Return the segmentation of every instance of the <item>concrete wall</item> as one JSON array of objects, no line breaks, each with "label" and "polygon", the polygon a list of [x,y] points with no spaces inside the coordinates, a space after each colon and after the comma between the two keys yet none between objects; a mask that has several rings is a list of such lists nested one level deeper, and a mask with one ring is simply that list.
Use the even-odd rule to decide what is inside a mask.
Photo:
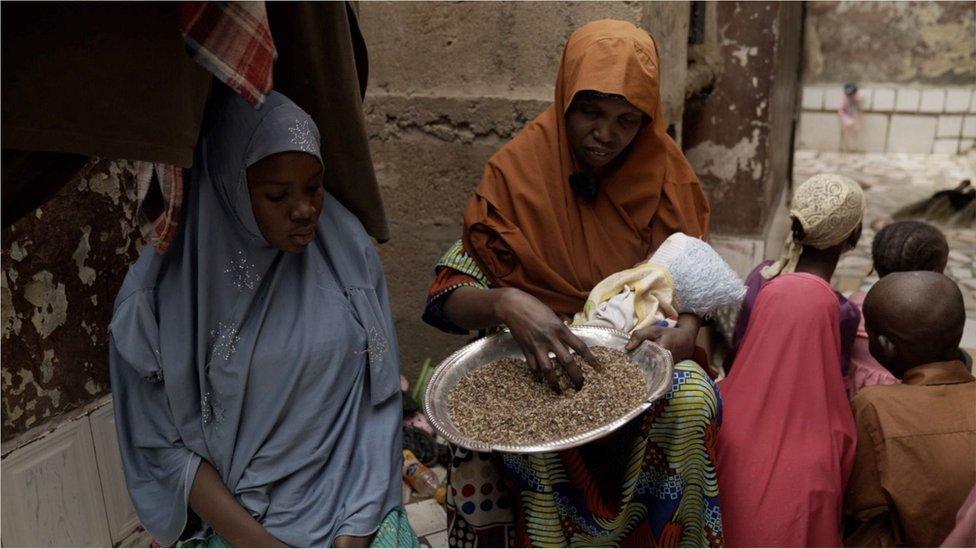
[{"label": "concrete wall", "polygon": [[2,424],[2,436],[5,441],[33,426],[92,401],[109,392],[107,327],[116,293],[141,244],[136,221],[136,164],[100,162],[89,173],[62,189],[51,201],[2,232],[2,273],[0,277],[0,307],[2,311]]},{"label": "concrete wall", "polygon": [[[489,157],[551,102],[554,82],[566,37],[584,23],[601,18],[625,19],[652,31],[661,52],[663,95],[668,118],[680,140],[685,102],[690,6],[689,2],[654,3],[616,2],[590,3],[369,3],[358,4],[361,27],[370,49],[370,89],[365,106],[374,161],[391,222],[392,240],[380,248],[390,282],[404,372],[412,379],[425,357],[438,361],[466,341],[426,326],[420,319],[434,262],[461,233],[461,213]],[[114,296],[140,245],[135,217],[135,164],[103,162],[33,215],[3,233],[2,268],[3,340],[3,433],[4,441],[53,417],[91,402],[108,392],[106,332]],[[695,120],[689,154],[696,159],[715,208],[714,242],[741,271],[764,255],[768,221],[782,200],[782,171],[788,159],[778,155],[784,140],[777,132],[790,109],[792,89],[785,39],[799,35],[790,24],[791,7],[774,4],[708,3],[712,48],[720,48],[723,79],[703,86],[714,90],[706,103],[707,115]],[[711,150],[695,149],[705,142],[715,145]],[[733,171],[725,175],[731,153]],[[735,118],[722,112],[739,109]]]},{"label": "concrete wall", "polygon": [[689,3],[602,2],[598,3],[446,3],[364,2],[358,6],[361,29],[370,48],[370,85],[365,108],[373,157],[391,224],[392,240],[381,247],[392,294],[404,372],[411,380],[426,357],[439,361],[466,341],[463,337],[445,335],[420,321],[434,262],[461,233],[461,214],[468,197],[480,180],[485,161],[552,101],[553,88],[565,40],[576,28],[589,21],[606,18],[628,20],[653,32],[661,50],[663,91],[669,120],[680,123],[684,100]]},{"label": "concrete wall", "polygon": [[[582,24],[601,18],[625,19],[652,31],[662,52],[663,93],[669,118],[680,123],[683,103],[689,3],[652,4],[628,2],[588,3],[396,3],[363,3],[358,6],[362,29],[370,49],[370,93],[366,106],[374,158],[391,220],[393,240],[381,248],[392,290],[405,370],[412,379],[424,357],[441,358],[464,341],[424,326],[419,319],[433,263],[460,232],[460,215],[488,157],[549,104],[565,39]],[[2,272],[3,344],[2,348],[3,440],[7,440],[47,420],[80,407],[108,393],[107,327],[115,294],[140,245],[135,216],[135,164],[102,162],[39,210],[3,233]]]},{"label": "concrete wall", "polygon": [[[707,191],[713,208],[711,229],[719,235],[765,239],[774,214],[790,179],[791,137],[796,106],[800,58],[802,5],[798,3],[720,2],[714,5],[717,10],[718,78],[704,97],[692,97],[686,106],[683,133],[685,151]],[[765,255],[764,249],[753,254]]]},{"label": "concrete wall", "polygon": [[972,85],[976,80],[976,2],[869,2],[845,1],[841,2],[809,2],[806,32],[805,80],[809,83],[833,83],[846,81],[929,84],[934,85]]},{"label": "concrete wall", "polygon": [[[805,33],[803,113],[798,137],[799,147],[823,151],[929,153],[950,154],[963,153],[973,148],[976,128],[976,2],[846,2],[809,2]],[[864,114],[860,130],[842,136],[836,111],[842,100],[842,85],[849,80],[860,84]]]}]

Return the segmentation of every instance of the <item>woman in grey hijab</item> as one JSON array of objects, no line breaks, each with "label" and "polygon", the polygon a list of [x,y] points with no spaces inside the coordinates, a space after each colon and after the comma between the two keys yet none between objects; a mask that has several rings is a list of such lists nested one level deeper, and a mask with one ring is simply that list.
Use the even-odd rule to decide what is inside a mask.
[{"label": "woman in grey hijab", "polygon": [[[401,506],[401,405],[396,341],[383,271],[377,253],[359,221],[323,190],[318,130],[308,115],[282,95],[273,93],[258,111],[227,90],[216,90],[189,176],[186,216],[172,247],[164,256],[147,247],[130,270],[119,293],[111,325],[111,373],[118,434],[128,490],[143,525],[163,545],[194,539],[205,544],[321,546],[418,544]],[[188,524],[188,506],[200,520]]]}]

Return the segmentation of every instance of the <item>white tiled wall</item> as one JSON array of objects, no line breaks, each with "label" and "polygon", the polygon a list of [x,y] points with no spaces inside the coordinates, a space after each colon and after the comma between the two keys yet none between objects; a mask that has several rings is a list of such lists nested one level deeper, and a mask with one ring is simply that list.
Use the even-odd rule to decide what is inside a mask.
[{"label": "white tiled wall", "polygon": [[921,95],[919,112],[926,113],[940,113],[944,112],[946,91],[943,89],[928,89],[926,90],[922,90]]},{"label": "white tiled wall", "polygon": [[959,152],[959,147],[960,139],[936,139],[934,145],[932,153],[941,154],[955,154]]},{"label": "white tiled wall", "polygon": [[801,117],[799,131],[800,148],[824,151],[835,151],[840,149],[841,141],[841,133],[839,119],[835,113],[825,112],[804,111]]},{"label": "white tiled wall", "polygon": [[862,118],[862,125],[863,129],[857,134],[852,136],[851,142],[853,147],[859,151],[868,152],[885,152],[887,148],[890,117],[886,115],[878,113],[865,113]]},{"label": "white tiled wall", "polygon": [[932,152],[938,119],[936,117],[911,114],[893,114],[889,126],[887,151],[891,152],[912,153],[924,154]]},{"label": "white tiled wall", "polygon": [[848,139],[842,141],[839,122],[836,112],[843,98],[842,84],[807,86],[803,90],[801,119],[798,134],[799,147],[821,151],[884,152],[900,152],[950,154],[964,153],[972,149],[976,140],[976,88],[958,87],[928,87],[876,84],[863,86],[859,92],[863,112],[861,129],[849,135]]},{"label": "white tiled wall", "polygon": [[963,138],[970,138],[968,139],[976,138],[976,115],[966,115],[963,120],[962,135]]},{"label": "white tiled wall", "polygon": [[139,520],[133,507],[126,488],[119,448],[112,405],[106,405],[93,412],[90,417],[92,436],[96,451],[96,458],[109,527],[112,537],[113,543],[119,543],[140,526]]},{"label": "white tiled wall", "polygon": [[961,135],[963,116],[954,114],[948,114],[939,116],[938,122],[937,137],[942,138],[949,138],[958,137]]},{"label": "white tiled wall", "polygon": [[895,109],[898,112],[913,113],[918,111],[919,109],[921,94],[920,90],[909,88],[903,88],[897,90]]},{"label": "white tiled wall", "polygon": [[823,109],[823,100],[824,90],[817,88],[805,88],[802,97],[801,103],[803,110],[807,110],[818,111]]},{"label": "white tiled wall", "polygon": [[57,424],[52,431],[7,453],[2,460],[2,546],[48,546],[103,547],[117,545],[138,529],[139,524],[125,487],[115,432],[111,401],[107,400],[89,414]]},{"label": "white tiled wall", "polygon": [[896,92],[894,89],[884,88],[875,89],[873,95],[873,101],[870,110],[881,112],[889,112],[895,108]]},{"label": "white tiled wall", "polygon": [[945,112],[952,113],[962,113],[967,111],[972,92],[971,90],[962,88],[949,88],[946,92]]},{"label": "white tiled wall", "polygon": [[823,91],[824,100],[824,104],[823,108],[826,110],[837,110],[841,105],[844,97],[842,88],[828,88]]}]

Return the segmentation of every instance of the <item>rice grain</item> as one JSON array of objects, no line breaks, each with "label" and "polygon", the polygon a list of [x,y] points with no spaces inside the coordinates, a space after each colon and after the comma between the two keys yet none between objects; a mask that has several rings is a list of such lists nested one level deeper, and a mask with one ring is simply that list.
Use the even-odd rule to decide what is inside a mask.
[{"label": "rice grain", "polygon": [[480,367],[461,378],[448,395],[448,406],[452,420],[463,435],[488,444],[515,445],[538,444],[587,432],[625,415],[643,402],[646,396],[645,378],[640,368],[622,351],[594,345],[591,350],[605,371],[597,372],[577,355],[573,355],[585,378],[584,386],[578,391],[574,390],[568,377],[559,365],[561,394],[554,393],[546,383],[536,381],[526,361],[519,358],[505,358]]}]

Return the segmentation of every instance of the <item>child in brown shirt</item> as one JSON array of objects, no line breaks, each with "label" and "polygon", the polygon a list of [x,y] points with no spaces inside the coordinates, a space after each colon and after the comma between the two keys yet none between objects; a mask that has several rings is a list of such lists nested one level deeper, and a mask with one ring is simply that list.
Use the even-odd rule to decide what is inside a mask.
[{"label": "child in brown shirt", "polygon": [[886,275],[871,290],[863,304],[871,354],[902,383],[897,385],[867,387],[854,398],[852,405],[858,429],[857,456],[845,499],[845,512],[849,515],[845,546],[939,546],[954,526],[956,513],[976,482],[976,381],[959,358],[958,349],[965,321],[965,310],[960,290],[949,278],[935,272],[903,272]]}]

